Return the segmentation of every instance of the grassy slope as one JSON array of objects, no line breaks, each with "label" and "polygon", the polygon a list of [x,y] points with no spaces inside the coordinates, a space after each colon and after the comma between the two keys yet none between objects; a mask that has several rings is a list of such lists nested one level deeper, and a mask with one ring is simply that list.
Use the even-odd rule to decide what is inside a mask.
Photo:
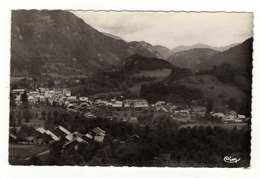
[{"label": "grassy slope", "polygon": [[139,95],[141,87],[142,84],[146,84],[154,82],[158,82],[162,80],[165,77],[169,76],[171,72],[171,70],[169,69],[164,69],[162,70],[158,69],[160,70],[156,70],[150,71],[152,70],[147,70],[141,71],[138,73],[133,74],[132,77],[134,76],[138,76],[140,77],[145,76],[145,77],[149,76],[152,77],[156,77],[156,80],[144,82],[139,83],[135,83],[131,88],[128,88],[134,93],[138,93]]},{"label": "grassy slope", "polygon": [[181,79],[179,82],[189,87],[192,87],[201,89],[205,96],[205,97],[210,98],[214,100],[215,104],[222,105],[223,105],[222,101],[224,100],[228,100],[230,98],[235,98],[241,101],[245,96],[246,98],[246,93],[241,90],[237,87],[233,85],[231,85],[225,84],[218,80],[215,76],[209,75],[191,75]]}]

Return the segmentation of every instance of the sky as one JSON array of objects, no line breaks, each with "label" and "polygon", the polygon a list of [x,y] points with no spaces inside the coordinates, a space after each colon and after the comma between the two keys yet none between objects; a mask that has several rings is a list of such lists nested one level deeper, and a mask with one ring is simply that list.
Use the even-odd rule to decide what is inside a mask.
[{"label": "sky", "polygon": [[161,45],[169,48],[170,49],[180,45],[193,45],[199,43],[201,43],[215,47],[224,46],[234,43],[240,43],[253,36],[253,13],[212,13],[206,12],[202,13],[174,12],[130,12],[125,11],[121,12],[111,11],[74,11],[73,13],[84,20],[85,22],[99,31],[109,33],[120,37],[127,41],[145,41],[154,45]]}]

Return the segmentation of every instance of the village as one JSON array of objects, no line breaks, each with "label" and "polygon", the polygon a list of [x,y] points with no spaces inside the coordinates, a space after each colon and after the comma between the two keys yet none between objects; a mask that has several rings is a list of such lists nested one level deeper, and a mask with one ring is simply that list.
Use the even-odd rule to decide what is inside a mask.
[{"label": "village", "polygon": [[[158,101],[154,103],[148,103],[146,99],[131,99],[113,98],[109,101],[105,99],[101,98],[95,98],[91,101],[88,96],[80,96],[80,93],[76,96],[71,96],[71,90],[67,88],[54,88],[51,90],[48,88],[41,87],[35,91],[30,91],[27,93],[25,89],[13,89],[12,92],[15,97],[15,104],[18,106],[22,104],[22,94],[26,93],[28,103],[33,107],[36,107],[40,104],[48,105],[53,106],[65,108],[68,112],[83,113],[88,118],[97,117],[90,112],[98,108],[100,109],[114,111],[135,111],[152,110],[156,112],[163,112],[171,114],[171,115],[174,120],[175,116],[183,118],[185,117],[190,119],[195,118],[205,118],[206,114],[206,106],[197,106],[195,105],[191,107],[180,105],[175,105],[170,102],[166,103],[165,101]],[[230,110],[226,105],[226,108],[221,110],[224,112],[213,111],[215,110],[210,111],[209,121],[216,121],[219,123],[238,123],[245,122],[250,118],[247,118],[243,115],[237,114],[234,110]],[[122,121],[127,121],[125,117]],[[132,121],[133,121],[133,118],[128,118]]]},{"label": "village", "polygon": [[[141,126],[145,126],[147,124],[153,126],[152,119],[143,119],[145,113],[154,113],[152,117],[157,117],[163,114],[169,116],[172,120],[177,121],[183,126],[189,126],[208,123],[227,124],[245,123],[248,119],[244,115],[240,115],[232,110],[227,110],[224,112],[217,112],[211,111],[208,119],[205,119],[206,113],[206,107],[200,106],[193,106],[193,108],[185,108],[180,105],[173,105],[173,103],[167,103],[164,101],[158,101],[155,103],[149,103],[144,99],[121,99],[114,98],[109,101],[102,98],[96,98],[95,100],[91,100],[86,96],[72,96],[70,89],[64,88],[54,88],[52,89],[40,87],[34,91],[27,91],[24,89],[13,89],[12,93],[15,97],[15,103],[18,107],[23,104],[22,95],[26,94],[28,103],[32,109],[37,108],[42,105],[46,106],[63,108],[67,113],[79,114],[83,115],[85,119],[89,119],[98,117],[93,113],[110,113],[106,115],[106,119],[111,120],[115,120],[121,122],[125,122]],[[57,141],[64,140],[62,148],[64,152],[68,152],[72,149],[77,149],[78,144],[83,142],[88,143],[99,142],[103,142],[107,132],[98,127],[94,128],[84,135],[78,131],[71,132],[60,125],[51,130],[44,128],[44,125],[33,125],[35,130],[28,134],[23,141],[19,140],[16,135],[10,133],[10,143],[35,144],[50,144]],[[38,121],[42,113],[35,111],[34,118],[37,114]],[[137,134],[135,137],[139,137]]]}]

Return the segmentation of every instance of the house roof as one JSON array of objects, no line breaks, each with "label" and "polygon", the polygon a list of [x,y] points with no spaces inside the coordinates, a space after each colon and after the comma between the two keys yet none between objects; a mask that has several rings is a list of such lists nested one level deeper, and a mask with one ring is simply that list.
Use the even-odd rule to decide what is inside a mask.
[{"label": "house roof", "polygon": [[31,141],[37,137],[35,136],[28,136],[26,137],[28,141]]},{"label": "house roof", "polygon": [[124,100],[124,102],[147,102],[147,100],[143,99],[128,99]]},{"label": "house roof", "polygon": [[82,137],[84,135],[80,133],[81,132],[76,131],[72,133],[78,136],[78,137]]},{"label": "house roof", "polygon": [[60,140],[56,135],[51,132],[51,131],[48,130],[45,132],[46,134],[51,136],[53,140],[58,141]]},{"label": "house roof", "polygon": [[16,140],[18,138],[16,136],[10,133],[10,135],[9,133],[10,137]]},{"label": "house roof", "polygon": [[83,115],[86,117],[92,117],[96,118],[97,117],[93,114],[89,112]]},{"label": "house roof", "polygon": [[106,132],[98,127],[95,128],[91,130],[93,131],[93,132],[97,134],[104,133]]},{"label": "house roof", "polygon": [[34,97],[33,96],[29,96],[28,99],[29,100],[34,100]]},{"label": "house roof", "polygon": [[140,137],[136,134],[135,134],[130,137],[134,138],[133,137],[139,138]]},{"label": "house roof", "polygon": [[66,139],[70,141],[75,139],[79,137],[82,137],[84,135],[80,133],[76,131],[76,132],[71,133],[66,136]]},{"label": "house roof", "polygon": [[26,90],[24,89],[13,89],[12,92],[24,92]]},{"label": "house roof", "polygon": [[130,116],[129,121],[137,121],[137,117],[131,117]]},{"label": "house roof", "polygon": [[88,97],[79,97],[79,100],[82,101],[88,101]]},{"label": "house roof", "polygon": [[71,133],[68,131],[68,130],[61,126],[56,127],[53,131],[54,133],[54,130],[59,129],[60,130],[67,135]]},{"label": "house roof", "polygon": [[74,137],[75,136],[71,133],[69,134],[65,137],[68,141],[72,141]]},{"label": "house roof", "polygon": [[44,128],[39,128],[36,130],[42,134],[46,132],[46,129]]},{"label": "house roof", "polygon": [[95,135],[94,140],[99,142],[103,142],[104,138],[104,136],[96,136]]},{"label": "house roof", "polygon": [[212,116],[223,117],[221,118],[225,117],[223,113],[216,113],[211,115],[214,115]]},{"label": "house roof", "polygon": [[82,138],[78,137],[74,139],[64,145],[64,147],[65,147],[70,144],[74,142],[79,142],[77,143],[85,142]]},{"label": "house roof", "polygon": [[245,119],[247,118],[243,115],[238,115],[238,118],[241,119]]},{"label": "house roof", "polygon": [[85,102],[83,103],[82,104],[81,102],[80,107],[85,106],[90,106],[90,104]]},{"label": "house roof", "polygon": [[88,133],[84,135],[80,138],[86,137],[90,139],[93,139],[93,136]]}]

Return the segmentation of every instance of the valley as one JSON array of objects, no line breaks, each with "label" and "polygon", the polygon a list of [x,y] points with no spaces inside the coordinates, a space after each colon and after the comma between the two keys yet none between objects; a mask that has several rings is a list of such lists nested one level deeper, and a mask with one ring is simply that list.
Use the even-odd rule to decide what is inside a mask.
[{"label": "valley", "polygon": [[[161,45],[155,45],[142,40],[127,41],[124,37],[135,36],[138,32],[146,30],[148,36],[151,25],[143,29],[145,22],[141,22],[138,30],[128,26],[133,16],[125,16],[129,18],[122,21],[120,26],[112,28],[109,20],[99,26],[99,31],[70,11],[26,10],[14,10],[12,14],[11,37],[11,56],[9,138],[9,164],[14,165],[46,165],[115,166],[160,167],[250,167],[252,64],[252,51],[253,37],[249,38],[240,43],[234,43],[224,46],[214,47],[200,43],[189,46],[180,45],[172,49]],[[243,160],[234,166],[223,162],[223,155],[237,156]],[[121,37],[116,35],[127,31],[129,36]],[[106,28],[118,33],[107,33]],[[166,38],[170,41],[175,39]]]}]

